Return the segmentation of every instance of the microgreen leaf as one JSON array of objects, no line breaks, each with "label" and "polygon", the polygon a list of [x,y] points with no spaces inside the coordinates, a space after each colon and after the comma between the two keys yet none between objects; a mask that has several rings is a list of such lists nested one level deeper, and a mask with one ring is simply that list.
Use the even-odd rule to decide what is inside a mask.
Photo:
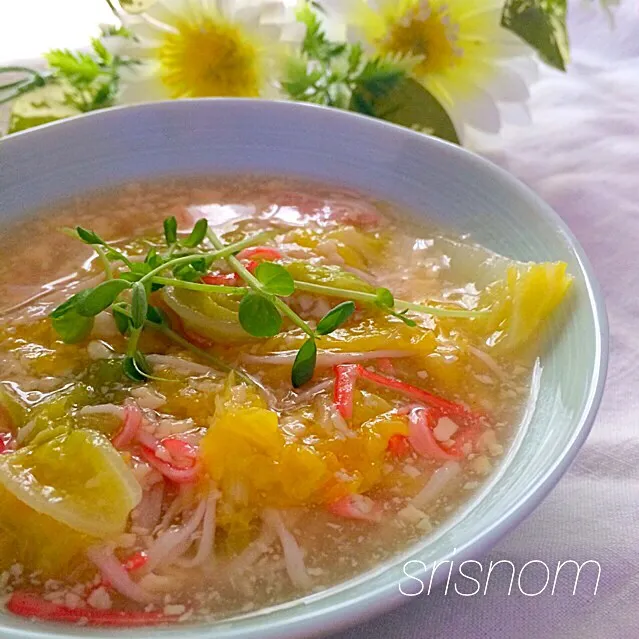
[{"label": "microgreen leaf", "polygon": [[105,249],[108,259],[113,262],[120,261],[127,265],[127,267],[131,268],[134,266],[129,259],[124,255],[115,249],[109,246],[105,245]]},{"label": "microgreen leaf", "polygon": [[285,297],[293,294],[295,290],[295,285],[292,276],[283,266],[269,262],[263,262],[255,269],[255,275],[267,292],[276,295]]},{"label": "microgreen leaf", "polygon": [[137,273],[129,271],[129,272],[120,273],[120,279],[132,283],[139,281],[145,275],[141,273]]},{"label": "microgreen leaf", "polygon": [[198,281],[206,270],[202,271],[194,267],[190,264],[186,264],[178,267],[173,270],[173,274],[177,279],[192,282]]},{"label": "microgreen leaf", "polygon": [[292,368],[292,383],[295,388],[299,388],[311,380],[313,376],[317,359],[317,348],[314,338],[309,338],[302,346],[298,352]]},{"label": "microgreen leaf", "polygon": [[151,372],[151,369],[145,357],[139,350],[134,355],[125,357],[123,364],[123,370],[127,377],[134,381],[145,381]]},{"label": "microgreen leaf", "polygon": [[106,242],[92,230],[84,229],[83,227],[77,226],[75,230],[79,238],[85,243],[91,245],[106,245]]},{"label": "microgreen leaf", "polygon": [[317,326],[317,333],[321,335],[326,335],[334,331],[345,322],[355,312],[355,304],[351,301],[347,301],[338,305],[329,311],[320,321]]},{"label": "microgreen leaf", "polygon": [[153,324],[162,325],[167,323],[165,316],[161,309],[149,304],[147,312],[147,320]]},{"label": "microgreen leaf", "polygon": [[86,317],[91,317],[95,316],[112,305],[120,293],[130,287],[130,283],[121,279],[115,279],[103,282],[88,292],[79,299],[77,310],[78,313]]},{"label": "microgreen leaf", "polygon": [[72,296],[53,310],[50,314],[50,317],[54,319],[59,318],[64,316],[68,311],[77,307],[78,301],[80,297],[79,293]]},{"label": "microgreen leaf", "polygon": [[165,219],[163,223],[165,239],[168,246],[171,246],[177,242],[177,222],[176,217],[172,216]]},{"label": "microgreen leaf", "polygon": [[132,264],[130,268],[131,272],[142,275],[148,274],[152,269],[148,263],[144,262],[137,262]]},{"label": "microgreen leaf", "polygon": [[400,312],[395,312],[391,311],[389,314],[399,319],[404,322],[407,326],[412,327],[416,327],[417,323],[406,315],[408,313],[408,309]]},{"label": "microgreen leaf", "polygon": [[378,288],[376,291],[376,304],[380,306],[389,308],[393,308],[395,303],[394,298],[390,290],[383,288]]},{"label": "microgreen leaf", "polygon": [[119,332],[123,335],[127,333],[131,326],[131,317],[129,313],[125,308],[116,305],[112,309],[114,320]]},{"label": "microgreen leaf", "polygon": [[83,341],[90,333],[93,327],[94,319],[80,315],[75,307],[68,308],[65,312],[54,317],[52,315],[52,324],[54,329],[65,343],[74,344]]},{"label": "microgreen leaf", "polygon": [[190,234],[182,243],[185,247],[192,248],[196,247],[202,242],[206,235],[208,228],[208,223],[206,219],[202,218],[197,221],[192,230]]},{"label": "microgreen leaf", "polygon": [[147,292],[143,284],[139,282],[134,283],[132,288],[131,313],[131,321],[134,329],[138,329],[142,328],[146,319],[148,307]]},{"label": "microgreen leaf", "polygon": [[190,262],[190,266],[197,272],[202,274],[206,274],[208,270],[209,266],[207,260],[204,258],[200,258]]},{"label": "microgreen leaf", "polygon": [[255,337],[272,337],[278,334],[281,328],[282,322],[282,318],[272,301],[260,294],[253,292],[249,292],[241,301],[239,309],[239,320],[241,325],[247,333]]},{"label": "microgreen leaf", "polygon": [[160,266],[164,261],[162,257],[158,253],[155,247],[152,247],[146,255],[144,263],[148,265],[150,268],[152,270]]}]

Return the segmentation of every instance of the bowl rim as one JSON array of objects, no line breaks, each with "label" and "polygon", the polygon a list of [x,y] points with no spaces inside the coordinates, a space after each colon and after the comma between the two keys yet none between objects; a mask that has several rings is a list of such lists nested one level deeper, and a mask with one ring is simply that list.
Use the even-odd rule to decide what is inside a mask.
[{"label": "bowl rim", "polygon": [[[571,464],[590,433],[603,395],[609,358],[609,328],[604,297],[592,266],[583,248],[565,222],[539,195],[510,173],[482,156],[447,141],[420,133],[404,127],[356,113],[305,103],[244,98],[191,98],[179,100],[117,106],[45,124],[33,129],[13,133],[0,140],[0,154],[10,152],[13,146],[37,144],[39,137],[52,131],[61,132],[87,120],[97,124],[134,113],[145,114],[204,108],[228,108],[233,111],[255,112],[268,121],[268,114],[273,111],[308,112],[310,118],[316,118],[328,127],[332,119],[350,119],[353,127],[368,129],[370,137],[385,130],[430,147],[434,152],[456,156],[461,161],[491,173],[520,199],[527,202],[537,215],[561,233],[575,257],[584,280],[595,337],[595,354],[592,374],[581,412],[573,418],[573,437],[542,476],[528,488],[516,504],[503,513],[480,533],[450,555],[451,559],[462,561],[484,554],[531,513],[550,492]],[[103,639],[126,636],[141,639],[153,637],[207,639],[215,637],[263,639],[291,639],[324,635],[365,621],[412,599],[401,594],[397,584],[393,580],[355,599],[348,597],[348,589],[343,591],[346,596],[337,606],[325,607],[310,616],[302,611],[284,620],[268,621],[266,616],[256,616],[254,627],[233,631],[233,619],[212,625],[157,627],[139,631],[130,629],[112,630],[82,628],[82,637],[89,639]],[[72,639],[77,636],[71,628],[56,624],[39,624],[27,629],[7,629],[0,614],[0,630],[5,637],[15,639]],[[292,609],[296,601],[285,606]]]}]

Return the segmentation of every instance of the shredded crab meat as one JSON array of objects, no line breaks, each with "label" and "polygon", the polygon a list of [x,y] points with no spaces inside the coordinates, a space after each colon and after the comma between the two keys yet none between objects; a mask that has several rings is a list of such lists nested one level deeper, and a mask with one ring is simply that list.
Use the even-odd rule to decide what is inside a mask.
[{"label": "shredded crab meat", "polygon": [[[366,352],[352,353],[324,351],[319,351],[317,355],[317,367],[322,368],[330,367],[341,364],[345,364],[380,359],[390,359],[407,358],[411,357],[415,354],[409,351],[393,350],[379,350]],[[283,365],[293,365],[298,352],[290,350],[261,356],[260,355],[242,354],[242,360],[248,364]]]},{"label": "shredded crab meat", "polygon": [[471,345],[469,345],[465,348],[478,359],[492,372],[502,381],[507,381],[508,377],[506,373],[499,365],[494,358],[487,353]]},{"label": "shredded crab meat", "polygon": [[172,370],[178,373],[189,375],[205,376],[209,375],[218,377],[219,373],[210,367],[178,357],[165,355],[151,354],[146,358],[154,368]]},{"label": "shredded crab meat", "polygon": [[144,419],[141,411],[138,405],[133,402],[125,404],[123,415],[123,422],[121,428],[113,438],[112,443],[116,448],[121,449],[130,444],[136,437],[142,425]]},{"label": "shredded crab meat", "polygon": [[216,514],[216,505],[219,498],[220,494],[212,485],[206,503],[206,509],[202,521],[202,529],[197,551],[192,558],[180,558],[176,562],[180,567],[189,568],[200,566],[212,558],[215,540]]},{"label": "shredded crab meat", "polygon": [[277,538],[277,534],[273,528],[265,523],[258,537],[251,543],[239,554],[224,564],[224,571],[231,575],[240,575],[249,570],[251,570],[255,563],[266,553]]},{"label": "shredded crab meat", "polygon": [[293,393],[282,402],[281,409],[286,410],[307,404],[309,402],[319,395],[332,388],[334,384],[334,379],[328,379],[316,385],[301,393]]},{"label": "shredded crab meat", "polygon": [[449,489],[454,480],[461,474],[461,466],[459,462],[451,461],[447,461],[433,473],[425,485],[415,497],[409,503],[416,508],[422,508],[431,503]]},{"label": "shredded crab meat", "polygon": [[115,556],[111,547],[105,545],[90,547],[87,551],[87,556],[100,570],[103,580],[125,597],[133,601],[140,603],[149,603],[154,601],[154,596],[145,590],[138,584],[134,582],[128,572],[122,565]]},{"label": "shredded crab meat", "polygon": [[313,584],[305,566],[303,553],[296,539],[284,524],[281,514],[276,510],[268,509],[263,512],[264,522],[274,530],[280,541],[284,555],[285,563],[287,572],[294,586],[307,590]]},{"label": "shredded crab meat", "polygon": [[181,526],[175,526],[162,533],[151,543],[147,549],[147,562],[144,568],[146,572],[150,572],[162,564],[176,558],[176,550],[181,549],[185,551],[191,543],[191,538],[200,525],[205,513],[207,506],[207,500],[202,498],[188,520]]}]

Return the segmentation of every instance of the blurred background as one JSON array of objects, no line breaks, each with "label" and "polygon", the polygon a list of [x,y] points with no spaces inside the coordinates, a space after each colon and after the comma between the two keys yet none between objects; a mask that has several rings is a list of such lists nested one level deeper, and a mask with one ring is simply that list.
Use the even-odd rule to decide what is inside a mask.
[{"label": "blurred background", "polygon": [[102,22],[112,22],[113,17],[106,0],[13,0],[3,0],[0,4],[0,61],[21,60],[35,58],[51,48],[60,47],[72,48],[86,46],[90,37],[96,35],[97,25]]}]

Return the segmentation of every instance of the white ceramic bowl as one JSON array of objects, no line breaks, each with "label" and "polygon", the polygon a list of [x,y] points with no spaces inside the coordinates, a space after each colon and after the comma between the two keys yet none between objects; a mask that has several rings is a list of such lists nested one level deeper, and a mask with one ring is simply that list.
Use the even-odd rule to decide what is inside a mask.
[{"label": "white ceramic bowl", "polygon": [[537,401],[522,421],[513,447],[482,491],[441,529],[403,554],[352,580],[325,591],[279,607],[208,626],[194,626],[120,632],[33,623],[0,614],[0,636],[7,639],[143,637],[193,639],[287,639],[314,636],[350,625],[397,605],[403,598],[398,588],[404,563],[414,558],[426,562],[454,558],[458,561],[480,556],[535,508],[561,477],[589,433],[602,393],[607,361],[607,326],[603,301],[584,253],[561,219],[529,190],[499,168],[461,149],[432,138],[357,115],[301,104],[212,99],[163,103],[110,110],[11,136],[0,143],[0,196],[2,220],[18,218],[30,210],[80,192],[136,179],[184,175],[253,172],[307,177],[353,187],[399,204],[417,218],[423,215],[471,235],[476,241],[498,252],[522,260],[565,260],[576,279],[572,303],[554,318],[551,343],[542,356]]}]

